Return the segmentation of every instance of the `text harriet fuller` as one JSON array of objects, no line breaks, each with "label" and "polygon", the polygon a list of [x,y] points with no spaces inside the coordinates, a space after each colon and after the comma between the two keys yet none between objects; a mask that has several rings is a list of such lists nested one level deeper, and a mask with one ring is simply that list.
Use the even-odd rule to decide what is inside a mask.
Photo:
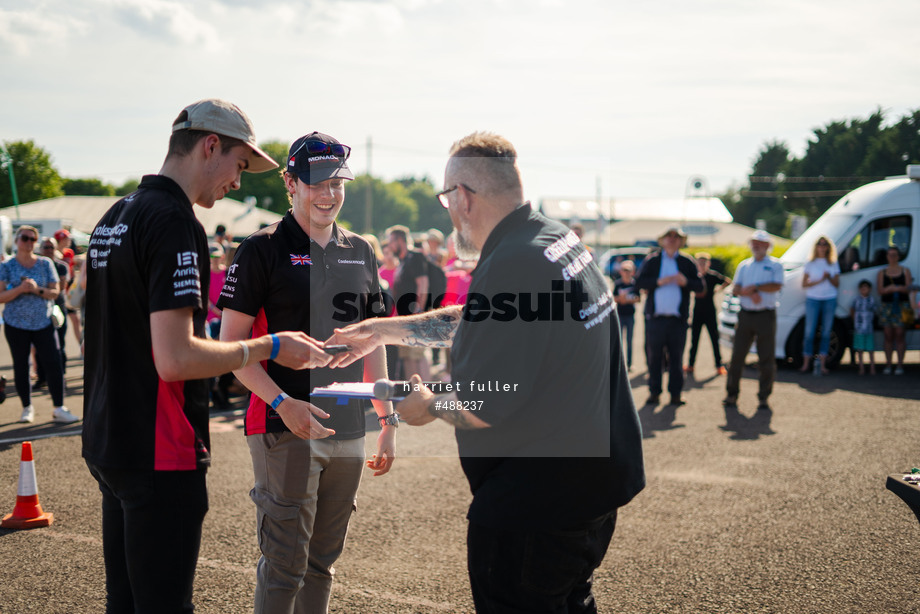
[{"label": "text harriet fuller", "polygon": [[[340,402],[355,398],[367,399],[382,398],[396,401],[401,400],[414,391],[420,390],[421,386],[425,386],[436,394],[467,391],[472,392],[518,392],[519,384],[502,383],[496,380],[482,382],[473,380],[466,382],[425,382],[416,386],[407,381],[400,381],[392,382],[385,380],[381,380],[375,383],[367,382],[337,382],[328,386],[314,388],[312,396],[339,398]],[[381,394],[381,389],[389,389],[389,394]]]}]

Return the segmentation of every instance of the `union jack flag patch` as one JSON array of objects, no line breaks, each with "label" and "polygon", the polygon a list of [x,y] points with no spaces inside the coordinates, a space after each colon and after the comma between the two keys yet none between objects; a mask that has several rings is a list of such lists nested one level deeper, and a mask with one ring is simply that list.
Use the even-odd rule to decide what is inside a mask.
[{"label": "union jack flag patch", "polygon": [[312,265],[312,261],[309,255],[300,255],[290,254],[291,262],[292,265]]}]

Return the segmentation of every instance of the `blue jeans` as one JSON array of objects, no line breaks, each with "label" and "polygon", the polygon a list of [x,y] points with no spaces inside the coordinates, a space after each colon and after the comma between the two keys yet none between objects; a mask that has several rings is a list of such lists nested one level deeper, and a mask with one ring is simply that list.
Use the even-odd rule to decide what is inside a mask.
[{"label": "blue jeans", "polygon": [[823,357],[828,355],[830,338],[837,301],[837,297],[828,299],[806,299],[805,332],[803,350],[803,356],[809,357],[813,355],[814,339],[819,322],[821,324],[821,333],[818,354]]},{"label": "blue jeans", "polygon": [[476,614],[595,614],[597,610],[592,590],[593,572],[601,564],[615,529],[617,513],[614,511],[582,527],[542,531],[538,530],[511,530],[489,528],[470,522],[468,529],[468,567]]}]

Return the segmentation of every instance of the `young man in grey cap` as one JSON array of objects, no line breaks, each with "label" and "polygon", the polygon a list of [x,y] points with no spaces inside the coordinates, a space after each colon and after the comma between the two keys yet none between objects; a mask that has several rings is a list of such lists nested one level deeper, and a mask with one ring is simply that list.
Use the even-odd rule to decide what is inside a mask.
[{"label": "young man in grey cap", "polygon": [[303,333],[282,333],[229,344],[206,339],[205,329],[208,289],[208,244],[204,229],[193,212],[193,203],[208,208],[239,185],[242,171],[263,171],[278,166],[257,145],[251,123],[242,111],[230,103],[211,99],[188,106],[174,122],[167,156],[159,174],[144,176],[137,191],[117,202],[103,217],[91,235],[87,261],[83,456],[102,493],[102,528],[106,576],[107,612],[191,612],[193,583],[204,517],[207,511],[206,469],[210,465],[207,378],[256,361],[271,360],[295,369],[327,363],[332,358]]},{"label": "young man in grey cap", "polygon": [[[378,349],[343,370],[316,368],[302,374],[275,364],[254,364],[234,373],[253,394],[247,413],[245,429],[254,467],[255,486],[250,494],[257,508],[258,541],[262,554],[257,568],[256,613],[301,612],[327,612],[330,597],[334,563],[341,554],[364,463],[365,418],[363,401],[355,400],[340,405],[336,399],[311,397],[313,388],[337,382],[375,381],[387,376],[384,348]],[[330,136],[315,132],[300,138],[291,146],[284,181],[290,195],[291,209],[281,221],[257,232],[241,243],[217,306],[223,309],[221,332],[222,340],[236,340],[275,330],[300,330],[317,339],[330,338],[335,328],[385,313],[373,249],[362,237],[339,227],[334,220],[343,206],[345,181],[354,178],[346,163],[351,149]],[[387,473],[393,461],[396,422],[390,402],[373,401],[381,426],[375,458],[367,463],[376,476]]]},{"label": "young man in grey cap", "polygon": [[771,236],[761,229],[751,235],[750,245],[753,256],[739,263],[734,276],[733,294],[739,297],[741,309],[739,313],[734,336],[731,361],[726,384],[726,396],[722,404],[729,407],[736,406],[740,388],[740,380],[746,357],[752,344],[756,340],[758,356],[759,374],[758,410],[770,411],[768,399],[772,391],[776,367],[775,362],[776,310],[783,283],[784,273],[781,263],[767,254],[772,244]]}]

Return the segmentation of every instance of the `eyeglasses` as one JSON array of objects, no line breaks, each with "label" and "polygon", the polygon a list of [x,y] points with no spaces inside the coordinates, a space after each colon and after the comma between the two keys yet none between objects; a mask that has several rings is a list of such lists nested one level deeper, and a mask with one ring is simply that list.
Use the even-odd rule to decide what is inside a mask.
[{"label": "eyeglasses", "polygon": [[289,157],[289,163],[302,149],[306,149],[307,153],[314,155],[331,154],[346,161],[350,155],[351,147],[337,143],[327,143],[320,141],[311,141],[309,140],[302,143]]},{"label": "eyeglasses", "polygon": [[37,241],[37,237],[33,236],[25,235],[20,235],[19,238],[20,240],[28,242],[33,242]]},{"label": "eyeglasses", "polygon": [[457,189],[461,186],[465,189],[471,193],[475,194],[477,192],[465,184],[461,183],[457,183],[452,187],[444,190],[440,192],[435,195],[439,202],[445,209],[449,208],[449,203],[446,195],[451,192]]}]

